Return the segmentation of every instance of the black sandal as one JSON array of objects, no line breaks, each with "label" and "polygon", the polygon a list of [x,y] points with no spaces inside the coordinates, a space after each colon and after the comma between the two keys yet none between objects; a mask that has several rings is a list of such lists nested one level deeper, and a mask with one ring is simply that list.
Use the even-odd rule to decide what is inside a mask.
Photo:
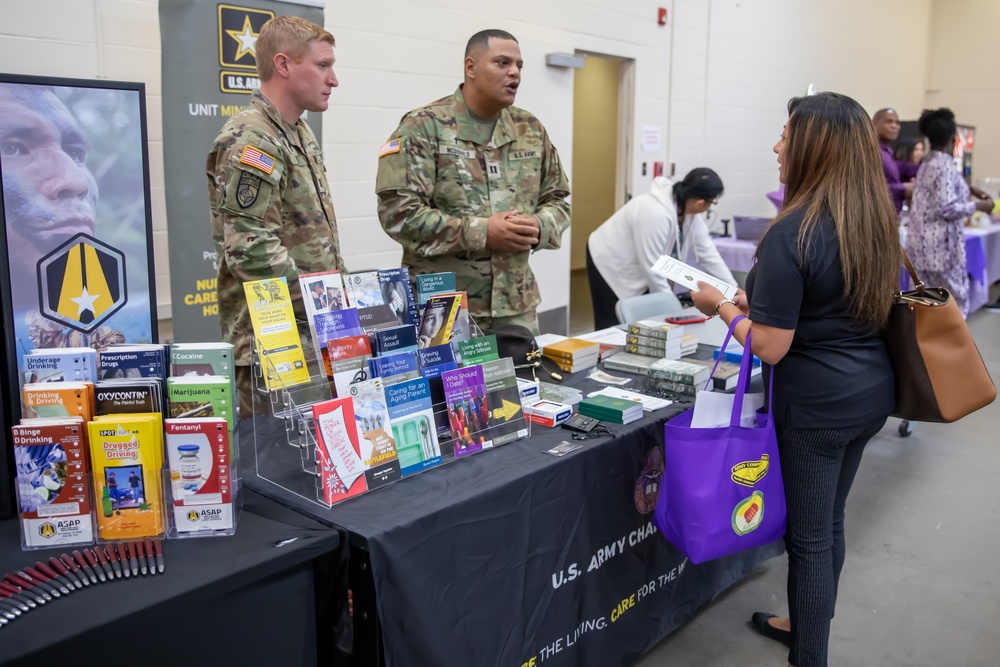
[{"label": "black sandal", "polygon": [[768,621],[772,618],[776,618],[776,615],[763,612],[756,612],[752,615],[751,624],[758,633],[768,638],[781,643],[790,648],[792,643],[791,632],[774,627]]}]

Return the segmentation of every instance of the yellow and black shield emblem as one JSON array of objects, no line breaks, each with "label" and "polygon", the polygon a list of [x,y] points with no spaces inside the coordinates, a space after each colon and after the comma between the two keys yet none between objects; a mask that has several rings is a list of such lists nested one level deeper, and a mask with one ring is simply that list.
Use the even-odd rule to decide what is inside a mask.
[{"label": "yellow and black shield emblem", "polygon": [[55,536],[56,530],[55,526],[51,522],[46,522],[39,526],[38,532],[40,536],[44,538],[51,538]]},{"label": "yellow and black shield emblem", "polygon": [[256,200],[260,189],[261,181],[261,177],[247,172],[242,172],[237,188],[236,195],[239,205],[243,208],[249,208]]},{"label": "yellow and black shield emblem", "polygon": [[41,259],[37,265],[40,311],[44,317],[85,333],[91,332],[124,306],[127,301],[126,276],[126,262],[124,253],[86,234],[78,234]]}]

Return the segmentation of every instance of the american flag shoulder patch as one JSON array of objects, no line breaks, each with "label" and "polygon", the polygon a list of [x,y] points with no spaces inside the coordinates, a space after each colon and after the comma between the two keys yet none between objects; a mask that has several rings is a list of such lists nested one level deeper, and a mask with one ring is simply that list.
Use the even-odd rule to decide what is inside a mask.
[{"label": "american flag shoulder patch", "polygon": [[259,169],[269,175],[273,172],[275,161],[274,157],[252,146],[247,145],[244,149],[240,158],[240,162]]},{"label": "american flag shoulder patch", "polygon": [[378,156],[380,158],[386,155],[397,153],[400,151],[400,139],[397,138],[390,141],[381,146]]}]

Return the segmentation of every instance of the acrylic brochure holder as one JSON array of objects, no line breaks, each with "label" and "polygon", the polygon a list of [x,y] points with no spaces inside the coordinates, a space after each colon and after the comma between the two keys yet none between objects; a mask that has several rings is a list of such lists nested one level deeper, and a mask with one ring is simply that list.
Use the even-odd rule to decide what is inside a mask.
[{"label": "acrylic brochure holder", "polygon": [[[380,488],[386,483],[401,481],[414,474],[465,458],[465,454],[483,451],[483,444],[492,442],[493,429],[481,418],[471,419],[472,410],[460,406],[457,416],[444,400],[440,377],[429,378],[432,398],[433,424],[425,417],[393,421],[391,431],[397,462],[394,471],[376,481],[367,469],[364,475],[345,475],[344,493],[331,496],[329,487],[340,485],[341,474],[322,469],[321,459],[332,460],[329,456],[320,456],[313,406],[335,398],[335,391],[323,368],[315,358],[308,358],[309,381],[284,386],[265,352],[259,352],[253,344],[253,415],[238,424],[249,465],[254,467],[257,477],[301,498],[325,507]],[[519,419],[506,426],[505,431],[515,433],[501,438],[503,444],[521,437],[530,437],[530,425],[522,414]],[[403,384],[386,377],[386,393]],[[453,426],[459,426],[462,437],[457,445],[451,434]],[[483,335],[474,323],[470,323],[472,337]],[[270,367],[272,380],[269,388],[264,377]],[[429,429],[434,429],[437,435],[437,448]],[[453,343],[453,348],[458,358],[457,344]]]}]

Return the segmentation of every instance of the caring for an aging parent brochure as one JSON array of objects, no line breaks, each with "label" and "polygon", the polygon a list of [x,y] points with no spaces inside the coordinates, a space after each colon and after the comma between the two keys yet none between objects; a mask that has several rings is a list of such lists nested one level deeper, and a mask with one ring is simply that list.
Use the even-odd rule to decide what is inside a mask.
[{"label": "caring for an aging parent brochure", "polygon": [[667,255],[663,255],[651,267],[653,271],[662,275],[673,282],[684,286],[694,291],[698,291],[698,282],[703,282],[717,288],[727,298],[733,298],[737,292],[737,287],[724,282],[704,272]]}]

